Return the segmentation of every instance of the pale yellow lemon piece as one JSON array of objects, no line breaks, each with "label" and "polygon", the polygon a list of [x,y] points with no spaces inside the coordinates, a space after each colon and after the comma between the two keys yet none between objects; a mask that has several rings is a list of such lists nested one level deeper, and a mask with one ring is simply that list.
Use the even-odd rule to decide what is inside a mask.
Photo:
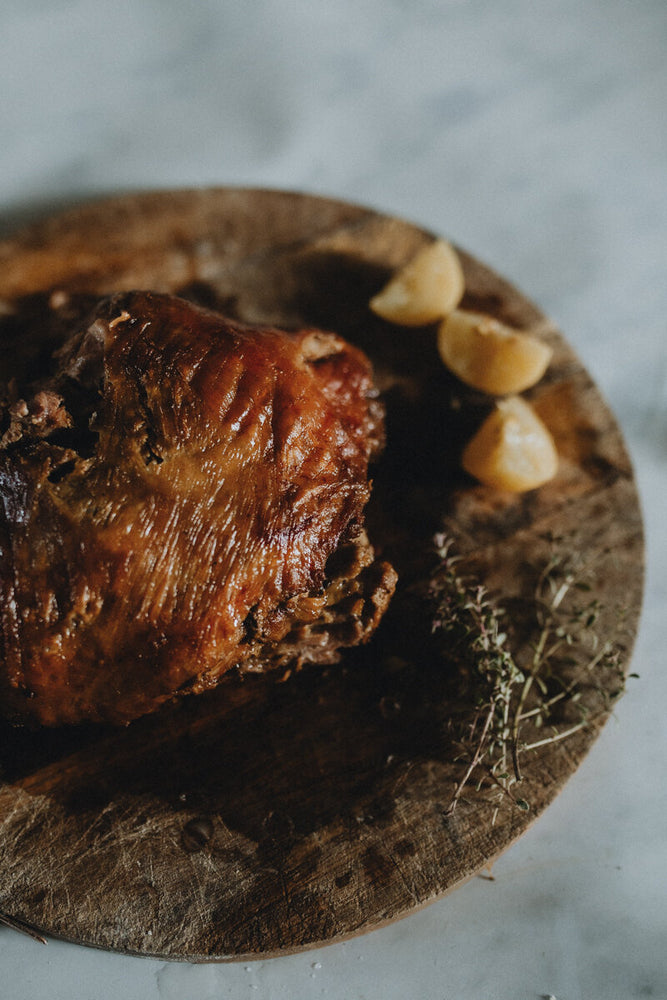
[{"label": "pale yellow lemon piece", "polygon": [[455,375],[469,386],[492,395],[502,395],[522,392],[536,383],[542,378],[551,360],[552,350],[547,344],[532,335],[515,330],[488,315],[456,309],[444,319],[438,330],[438,349],[445,364]]},{"label": "pale yellow lemon piece", "polygon": [[458,255],[452,246],[440,238],[424,248],[393,276],[386,286],[369,301],[370,308],[381,317],[396,324],[408,326],[419,326],[437,322],[458,305],[463,294],[465,285],[463,270]]},{"label": "pale yellow lemon piece", "polygon": [[498,401],[496,407],[463,450],[462,463],[465,470],[481,482],[495,488],[519,493],[534,489],[544,484],[555,476],[558,468],[558,454],[551,434],[527,401],[515,396]]}]

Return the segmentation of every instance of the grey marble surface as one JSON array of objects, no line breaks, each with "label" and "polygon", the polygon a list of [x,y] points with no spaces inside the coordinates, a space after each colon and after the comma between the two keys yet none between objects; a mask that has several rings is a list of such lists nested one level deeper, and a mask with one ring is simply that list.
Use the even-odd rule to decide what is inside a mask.
[{"label": "grey marble surface", "polygon": [[0,1000],[212,1000],[248,997],[395,1000],[411,997],[444,1000],[624,1000],[667,996],[667,730],[664,719],[667,696],[667,503],[667,6],[663,0],[282,0],[211,0],[187,5],[171,0],[4,0],[0,13],[0,225],[4,231],[50,206],[92,195],[140,188],[238,184],[296,189],[354,200],[409,218],[453,239],[513,280],[559,324],[611,402],[630,445],[642,494],[648,538],[647,595],[633,666],[639,674],[580,770],[548,811],[494,867],[495,882],[476,879],[440,903],[371,935],[315,952],[250,964],[194,966],[123,957],[52,941],[45,947],[0,927]]}]

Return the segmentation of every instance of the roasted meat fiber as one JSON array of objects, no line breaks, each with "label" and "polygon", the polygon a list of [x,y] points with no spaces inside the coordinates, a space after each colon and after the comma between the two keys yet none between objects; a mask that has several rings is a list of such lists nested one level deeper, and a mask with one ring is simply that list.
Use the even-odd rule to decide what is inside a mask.
[{"label": "roasted meat fiber", "polygon": [[245,326],[171,296],[134,291],[106,298],[60,350],[54,374],[31,394],[6,401],[0,456],[0,703],[7,717],[53,725],[89,720],[126,723],[180,694],[207,690],[231,669],[261,670],[306,662],[334,663],[341,648],[370,638],[396,584],[393,568],[376,558],[364,531],[364,508],[369,498],[368,463],[382,445],[383,426],[369,362],[363,353],[336,335],[308,329],[295,333]]}]

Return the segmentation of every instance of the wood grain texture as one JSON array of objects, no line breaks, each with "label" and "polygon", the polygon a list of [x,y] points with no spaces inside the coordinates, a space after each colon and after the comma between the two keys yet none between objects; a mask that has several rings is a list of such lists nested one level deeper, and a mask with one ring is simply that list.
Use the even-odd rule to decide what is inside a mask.
[{"label": "wood grain texture", "polygon": [[[465,253],[466,306],[483,309],[550,342],[555,362],[530,397],[556,437],[562,465],[557,479],[535,493],[508,497],[475,485],[458,471],[459,449],[489,402],[457,385],[437,360],[433,330],[401,332],[369,314],[367,300],[431,235],[409,224],[340,202],[280,192],[215,189],[132,195],[89,205],[41,223],[0,245],[0,297],[4,302],[2,368],[32,363],[43,348],[42,319],[51,291],[100,294],[119,289],[146,288],[183,294],[241,319],[290,327],[314,324],[337,331],[370,353],[387,406],[388,447],[376,471],[371,534],[400,572],[399,590],[386,620],[369,647],[348,653],[339,667],[305,669],[279,683],[275,677],[248,676],[119,730],[0,731],[0,912],[56,936],[106,949],[192,961],[261,957],[319,945],[371,929],[432,902],[478,871],[517,838],[558,792],[593,742],[607,712],[600,710],[589,728],[526,756],[521,794],[532,805],[529,814],[471,791],[448,816],[447,807],[459,770],[445,734],[450,709],[442,664],[430,654],[428,619],[415,596],[433,564],[433,534],[444,528],[480,579],[515,612],[513,642],[518,652],[530,641],[532,626],[524,613],[552,539],[591,558],[594,591],[603,606],[601,628],[611,629],[622,610],[627,630],[619,654],[627,667],[642,599],[642,525],[632,470],[617,424],[590,378],[557,330],[520,292]],[[618,683],[602,674],[598,687]]]}]

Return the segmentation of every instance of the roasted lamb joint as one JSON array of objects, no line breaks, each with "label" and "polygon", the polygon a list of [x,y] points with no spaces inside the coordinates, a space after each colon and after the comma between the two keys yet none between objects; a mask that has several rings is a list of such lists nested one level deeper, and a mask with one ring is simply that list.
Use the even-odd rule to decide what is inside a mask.
[{"label": "roasted lamb joint", "polygon": [[1,630],[0,703],[8,717],[54,725],[92,720],[126,723],[180,694],[212,688],[233,666],[257,670],[303,662],[333,663],[341,648],[370,638],[396,585],[393,568],[376,559],[364,530],[364,508],[369,498],[368,463],[383,441],[382,417],[367,358],[336,335],[308,329],[291,335],[271,328],[249,328],[169,296],[136,291],[104,300],[84,327],[60,351],[58,372],[28,400],[17,399],[7,408],[0,458],[0,598]]}]

